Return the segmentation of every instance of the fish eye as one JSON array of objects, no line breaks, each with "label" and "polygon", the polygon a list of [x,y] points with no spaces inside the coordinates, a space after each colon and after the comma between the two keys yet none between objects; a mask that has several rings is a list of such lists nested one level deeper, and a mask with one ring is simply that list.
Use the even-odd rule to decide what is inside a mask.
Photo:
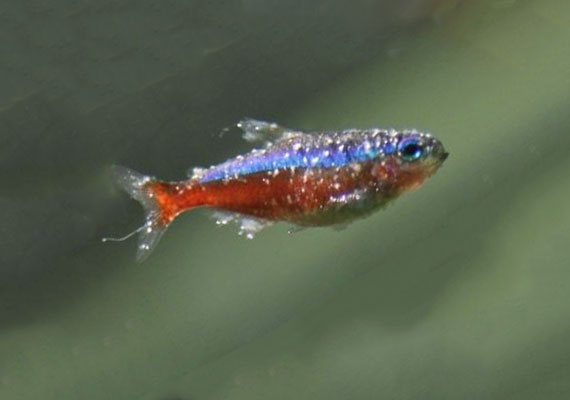
[{"label": "fish eye", "polygon": [[402,159],[409,162],[415,161],[421,158],[424,152],[424,147],[423,143],[419,140],[415,138],[404,139],[398,146],[399,153]]}]

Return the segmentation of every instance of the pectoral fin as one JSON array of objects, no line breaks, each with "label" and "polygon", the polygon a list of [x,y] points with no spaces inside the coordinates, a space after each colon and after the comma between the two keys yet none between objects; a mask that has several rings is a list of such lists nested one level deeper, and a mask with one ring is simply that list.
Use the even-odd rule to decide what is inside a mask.
[{"label": "pectoral fin", "polygon": [[217,225],[227,225],[232,222],[238,225],[238,234],[252,240],[257,233],[264,228],[272,224],[273,222],[236,213],[220,210],[214,210],[212,216],[215,220]]}]

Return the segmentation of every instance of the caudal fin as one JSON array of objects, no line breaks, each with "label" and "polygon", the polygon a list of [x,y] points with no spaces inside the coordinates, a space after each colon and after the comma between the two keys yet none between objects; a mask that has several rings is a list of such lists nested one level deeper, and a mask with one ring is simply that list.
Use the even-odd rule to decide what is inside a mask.
[{"label": "caudal fin", "polygon": [[152,189],[152,183],[158,182],[153,177],[146,176],[128,168],[120,166],[112,166],[112,173],[117,184],[134,199],[138,201],[143,206],[145,213],[145,222],[141,227],[122,238],[106,238],[102,241],[110,241],[108,240],[120,241],[128,238],[137,233],[138,233],[138,242],[136,259],[140,262],[144,261],[150,254],[159,241],[168,225],[161,216],[160,204]]}]

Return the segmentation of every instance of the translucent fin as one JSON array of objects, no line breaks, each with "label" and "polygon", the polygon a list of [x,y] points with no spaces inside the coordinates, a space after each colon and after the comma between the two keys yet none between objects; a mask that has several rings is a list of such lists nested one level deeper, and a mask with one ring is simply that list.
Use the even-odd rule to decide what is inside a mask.
[{"label": "translucent fin", "polygon": [[283,127],[275,123],[262,121],[247,118],[240,121],[237,125],[238,128],[242,129],[244,139],[249,142],[267,141],[269,142],[284,138],[296,136],[302,134],[301,132],[291,130]]},{"label": "translucent fin", "polygon": [[272,222],[265,220],[230,212],[217,210],[212,213],[212,217],[215,219],[217,225],[223,226],[227,225],[231,222],[238,224],[239,228],[238,233],[240,236],[244,236],[249,239],[253,239],[257,233],[267,226],[272,225]]},{"label": "translucent fin", "polygon": [[187,170],[187,176],[192,179],[199,179],[207,170],[206,168],[196,167],[192,167]]},{"label": "translucent fin", "polygon": [[227,212],[217,210],[212,213],[212,217],[215,221],[217,225],[226,225],[231,222],[239,218],[239,214]]},{"label": "translucent fin", "polygon": [[250,217],[241,217],[240,224],[238,234],[244,236],[248,239],[253,239],[257,233],[267,226],[271,225],[271,222]]},{"label": "translucent fin", "polygon": [[134,199],[140,202],[145,211],[145,223],[139,228],[127,235],[121,238],[104,238],[103,241],[121,241],[127,239],[138,232],[137,262],[142,262],[148,257],[159,241],[167,227],[161,222],[160,213],[160,207],[148,185],[156,181],[153,177],[146,176],[125,167],[119,166],[112,166],[112,174],[117,184]]}]

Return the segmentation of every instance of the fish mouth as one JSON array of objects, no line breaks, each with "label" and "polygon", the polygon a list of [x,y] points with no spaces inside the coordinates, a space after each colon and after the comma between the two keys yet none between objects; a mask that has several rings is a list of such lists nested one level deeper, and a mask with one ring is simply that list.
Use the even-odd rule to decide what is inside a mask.
[{"label": "fish mouth", "polygon": [[439,155],[439,158],[441,162],[442,162],[446,160],[448,158],[449,154],[448,152],[444,152]]}]

